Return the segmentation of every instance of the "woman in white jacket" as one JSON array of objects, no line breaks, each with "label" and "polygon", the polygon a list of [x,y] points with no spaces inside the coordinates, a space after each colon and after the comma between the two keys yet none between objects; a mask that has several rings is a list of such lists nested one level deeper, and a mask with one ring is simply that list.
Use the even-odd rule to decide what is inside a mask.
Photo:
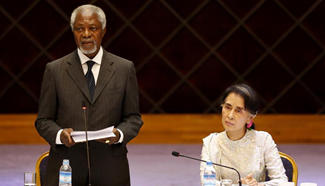
[{"label": "woman in white jacket", "polygon": [[[222,106],[222,124],[225,131],[218,133],[213,133],[203,139],[203,144],[201,158],[204,160],[213,162],[236,168],[239,172],[242,179],[242,183],[251,186],[276,186],[281,182],[287,182],[288,180],[275,143],[269,133],[252,129],[253,125],[253,121],[256,116],[258,109],[258,99],[254,90],[246,84],[239,84],[228,87],[224,93]],[[214,166],[218,180],[225,179],[231,179],[234,183],[238,183],[238,176],[236,172],[232,170]],[[203,173],[207,163],[200,163],[201,184],[203,181]],[[266,170],[267,170],[270,181],[265,181],[266,175]]]}]

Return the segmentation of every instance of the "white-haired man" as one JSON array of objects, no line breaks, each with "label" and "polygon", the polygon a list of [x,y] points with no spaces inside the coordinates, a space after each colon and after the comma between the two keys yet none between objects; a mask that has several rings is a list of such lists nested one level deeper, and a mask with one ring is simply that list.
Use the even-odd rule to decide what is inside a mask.
[{"label": "white-haired man", "polygon": [[91,173],[91,185],[130,186],[129,168],[128,164],[126,144],[137,135],[143,123],[139,112],[137,80],[133,63],[103,50],[101,43],[106,31],[106,17],[102,9],[93,5],[84,5],[75,9],[71,16],[71,26],[77,46],[77,50],[61,58],[47,64],[42,84],[38,116],[35,122],[35,126],[40,135],[50,144],[50,152],[44,184],[48,186],[58,185],[58,173],[63,159],[69,159],[72,170],[72,184],[77,186],[88,185],[89,180],[87,162],[86,143],[75,143],[70,135],[73,130],[80,131],[85,130],[82,106],[86,106],[88,130],[99,130],[110,126],[114,126],[115,137],[89,142]]}]

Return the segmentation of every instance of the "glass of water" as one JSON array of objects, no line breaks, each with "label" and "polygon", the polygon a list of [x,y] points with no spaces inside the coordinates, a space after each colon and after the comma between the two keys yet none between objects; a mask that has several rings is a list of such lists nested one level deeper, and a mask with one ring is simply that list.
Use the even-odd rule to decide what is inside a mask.
[{"label": "glass of water", "polygon": [[36,184],[35,173],[33,172],[24,172],[24,186],[36,186]]}]

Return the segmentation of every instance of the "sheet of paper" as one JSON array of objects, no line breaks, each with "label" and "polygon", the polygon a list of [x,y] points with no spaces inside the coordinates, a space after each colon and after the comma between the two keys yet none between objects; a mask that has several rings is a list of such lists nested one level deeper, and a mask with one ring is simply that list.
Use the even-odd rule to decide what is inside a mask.
[{"label": "sheet of paper", "polygon": [[[113,130],[114,126],[112,126],[110,127],[95,131],[89,131],[87,132],[88,136],[88,141],[105,138],[111,137],[115,137],[115,133],[114,135]],[[79,142],[85,142],[86,140],[86,135],[85,131],[74,131],[70,133],[73,139],[76,143]]]}]

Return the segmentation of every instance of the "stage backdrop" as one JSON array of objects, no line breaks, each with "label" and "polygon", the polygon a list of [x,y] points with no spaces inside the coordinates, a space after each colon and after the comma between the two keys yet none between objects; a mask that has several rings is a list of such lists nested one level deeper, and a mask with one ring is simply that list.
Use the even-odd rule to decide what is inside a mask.
[{"label": "stage backdrop", "polygon": [[69,23],[70,14],[75,7],[84,3],[93,3],[102,7],[107,14],[108,30],[103,42],[103,47],[107,50],[133,61],[136,67],[140,90],[141,113],[213,113],[218,111],[221,92],[231,84],[241,82],[249,83],[256,89],[262,101],[261,113],[293,113],[324,114],[325,110],[325,23],[325,2],[321,0],[298,1],[294,0],[131,0],[95,0],[91,1],[69,0],[29,0],[17,1],[1,1],[0,6],[0,106],[0,113],[36,113],[42,77],[46,63],[63,56],[74,50],[75,46]]}]

